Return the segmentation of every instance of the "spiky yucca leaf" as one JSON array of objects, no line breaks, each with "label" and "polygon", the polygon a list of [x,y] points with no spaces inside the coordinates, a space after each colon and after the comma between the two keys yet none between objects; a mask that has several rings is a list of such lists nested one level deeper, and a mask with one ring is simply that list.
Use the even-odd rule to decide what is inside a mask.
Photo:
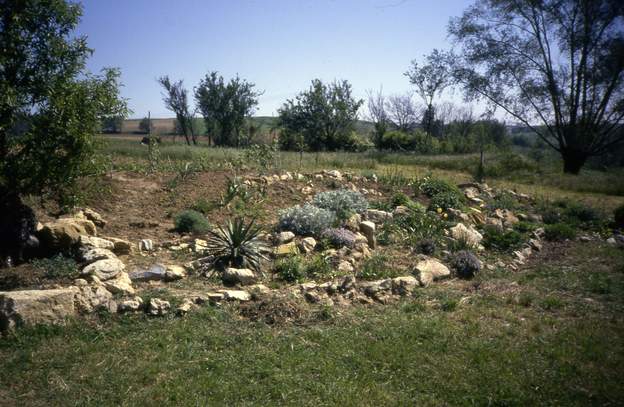
[{"label": "spiky yucca leaf", "polygon": [[259,239],[262,229],[256,225],[253,218],[247,225],[242,218],[236,218],[233,222],[229,220],[225,228],[220,226],[215,230],[209,232],[208,243],[208,252],[215,257],[215,263],[220,267],[225,267],[250,268],[259,272],[261,260],[268,260],[269,247]]}]

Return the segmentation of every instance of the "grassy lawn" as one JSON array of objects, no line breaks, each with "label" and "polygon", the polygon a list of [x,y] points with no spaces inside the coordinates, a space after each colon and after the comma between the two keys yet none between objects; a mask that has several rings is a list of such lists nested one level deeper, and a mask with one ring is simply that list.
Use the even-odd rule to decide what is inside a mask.
[{"label": "grassy lawn", "polygon": [[400,303],[386,306],[314,309],[294,323],[270,325],[242,318],[236,309],[207,307],[184,318],[150,318],[143,316],[105,317],[64,327],[21,330],[14,336],[0,340],[0,404],[13,405],[342,405],[617,405],[624,396],[621,380],[624,372],[624,251],[598,245],[576,243],[564,248],[550,248],[521,272],[488,271],[470,282],[450,281],[421,291]]}]

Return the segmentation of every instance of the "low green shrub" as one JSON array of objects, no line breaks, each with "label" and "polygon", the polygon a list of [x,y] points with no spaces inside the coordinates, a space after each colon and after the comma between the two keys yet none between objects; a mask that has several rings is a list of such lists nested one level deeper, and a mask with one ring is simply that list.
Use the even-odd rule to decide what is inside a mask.
[{"label": "low green shrub", "polygon": [[293,207],[280,211],[279,229],[291,231],[299,235],[310,236],[319,236],[325,230],[333,226],[336,219],[335,213],[330,210],[316,207],[310,204],[304,204],[306,205]]},{"label": "low green shrub", "polygon": [[561,241],[569,239],[574,239],[576,236],[576,231],[574,227],[568,224],[564,223],[556,223],[558,224],[546,225],[544,229],[545,233],[545,239],[551,241]]},{"label": "low green shrub", "polygon": [[206,215],[216,208],[218,205],[212,202],[210,202],[204,198],[200,198],[194,203],[190,209],[201,213],[202,214]]},{"label": "low green shrub", "polygon": [[608,223],[606,217],[601,211],[579,202],[572,201],[568,199],[561,199],[554,202],[543,204],[541,209],[543,220],[545,224],[551,224],[566,223],[574,227],[589,230],[600,230]]},{"label": "low green shrub", "polygon": [[322,192],[315,195],[312,201],[313,205],[319,208],[330,210],[336,214],[339,219],[346,219],[354,213],[360,214],[364,212],[368,209],[368,202],[362,194],[356,191],[352,191],[344,189]]},{"label": "low green shrub", "polygon": [[407,214],[395,217],[392,221],[388,222],[381,227],[378,236],[378,242],[383,243],[390,243],[390,237],[394,236],[397,241],[407,244],[413,247],[417,245],[422,239],[430,239],[436,242],[441,240],[444,234],[445,222],[440,219],[436,214],[429,212],[424,212],[417,210],[410,210]]},{"label": "low green shrub", "polygon": [[529,233],[537,229],[537,225],[529,222],[523,221],[519,221],[519,222],[513,225],[513,229],[521,233]]},{"label": "low green shrub", "polygon": [[517,199],[511,194],[506,192],[501,193],[496,195],[491,201],[490,206],[497,209],[503,209],[512,210],[517,209],[520,205]]},{"label": "low green shrub", "polygon": [[304,265],[305,275],[313,279],[326,279],[335,277],[335,272],[332,266],[327,258],[321,254],[318,254],[314,256]]},{"label": "low green shrub", "polygon": [[301,282],[305,279],[306,273],[301,258],[298,256],[289,256],[285,258],[280,259],[276,262],[273,270],[274,274],[278,276],[282,280],[292,283],[297,282]]},{"label": "low green shrub", "polygon": [[503,251],[507,251],[516,248],[521,245],[523,239],[521,233],[515,230],[507,231],[503,231],[491,225],[490,226],[486,226],[484,232],[483,245],[487,248]]},{"label": "low green shrub", "polygon": [[198,234],[207,233],[210,229],[210,225],[208,221],[203,214],[197,211],[193,210],[185,210],[176,215],[174,222],[175,226],[175,230],[180,233],[189,233]]},{"label": "low green shrub", "polygon": [[413,201],[404,193],[399,191],[394,194],[391,199],[391,203],[393,207],[402,206],[407,206]]},{"label": "low green shrub", "polygon": [[58,278],[76,278],[78,275],[78,267],[76,262],[72,259],[59,254],[50,258],[34,259],[31,261],[31,265],[44,273],[45,277],[53,279]]},{"label": "low green shrub", "polygon": [[391,267],[391,260],[388,256],[380,254],[376,254],[364,261],[358,274],[358,278],[365,280],[376,280],[386,278],[393,278],[399,276],[401,272]]},{"label": "low green shrub", "polygon": [[447,181],[429,176],[427,176],[417,181],[416,185],[418,189],[418,191],[430,197],[443,193],[451,193],[456,195],[461,196],[461,192],[457,186]]},{"label": "low green shrub", "polygon": [[435,195],[431,198],[428,209],[434,211],[441,209],[445,211],[449,209],[456,209],[461,208],[462,204],[462,200],[456,193],[450,192],[444,192]]}]

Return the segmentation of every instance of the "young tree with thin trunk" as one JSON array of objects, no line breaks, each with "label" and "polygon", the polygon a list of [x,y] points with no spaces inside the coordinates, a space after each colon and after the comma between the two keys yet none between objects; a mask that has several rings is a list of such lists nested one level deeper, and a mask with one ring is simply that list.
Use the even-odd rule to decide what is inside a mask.
[{"label": "young tree with thin trunk", "polygon": [[385,134],[388,129],[390,122],[386,108],[386,99],[382,92],[381,88],[378,92],[374,92],[370,89],[367,93],[368,97],[367,105],[368,111],[368,119],[373,122],[374,128],[373,141],[376,148],[381,148],[383,135]]},{"label": "young tree with thin trunk", "polygon": [[411,131],[416,127],[418,115],[417,111],[419,110],[415,104],[411,94],[407,93],[406,94],[394,95],[389,96],[386,102],[386,110],[388,113],[389,120],[394,127],[400,131],[407,132]]},{"label": "young tree with thin trunk", "polygon": [[463,86],[467,97],[484,99],[505,111],[531,129],[549,146],[560,153],[566,173],[578,174],[589,157],[602,155],[624,141],[623,121],[624,117],[624,3],[620,0],[547,0],[539,1],[487,0],[477,2],[466,10],[462,16],[451,20],[449,32],[461,49],[460,57],[455,60],[454,75]]},{"label": "young tree with thin trunk", "polygon": [[425,108],[422,121],[423,127],[427,134],[431,135],[435,122],[435,108],[433,103],[436,97],[440,95],[445,89],[451,85],[453,81],[452,72],[450,68],[450,55],[440,50],[434,49],[431,54],[425,56],[425,63],[420,64],[414,59],[410,68],[405,74],[409,78],[410,82],[416,86],[417,93],[421,97],[425,104]]},{"label": "young tree with thin trunk", "polygon": [[184,88],[182,80],[172,82],[169,77],[167,75],[160,77],[157,81],[164,89],[163,100],[167,109],[174,112],[182,133],[184,135],[187,145],[190,145],[192,139],[193,144],[197,146],[197,141],[193,123],[193,118],[194,114],[191,111],[188,100],[187,90]]}]

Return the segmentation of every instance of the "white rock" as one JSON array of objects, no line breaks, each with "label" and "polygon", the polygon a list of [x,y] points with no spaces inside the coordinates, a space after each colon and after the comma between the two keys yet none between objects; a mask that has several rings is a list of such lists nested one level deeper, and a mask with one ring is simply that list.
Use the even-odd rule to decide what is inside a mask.
[{"label": "white rock", "polygon": [[146,251],[148,252],[153,251],[154,247],[153,242],[151,239],[142,239],[139,243],[139,250],[142,251]]},{"label": "white rock", "polygon": [[420,273],[429,273],[435,281],[449,276],[451,275],[450,269],[443,264],[439,261],[435,259],[427,259],[419,262],[416,266],[416,270]]},{"label": "white rock", "polygon": [[96,261],[106,259],[117,259],[116,255],[108,249],[97,248],[87,247],[83,247],[80,251],[79,256],[79,260],[86,265],[90,264]]},{"label": "white rock", "polygon": [[93,236],[81,235],[80,238],[80,245],[89,247],[105,249],[110,250],[114,250],[114,243],[106,239],[101,238]]},{"label": "white rock", "polygon": [[399,277],[392,279],[392,290],[394,294],[401,295],[407,295],[411,293],[413,289],[419,285],[419,281],[415,277],[411,276],[402,276],[404,277]]},{"label": "white rock", "polygon": [[249,269],[244,269],[228,268],[223,272],[222,278],[225,283],[231,284],[250,285],[254,284],[258,281],[258,277],[256,275],[253,271]]},{"label": "white rock", "polygon": [[301,249],[304,253],[308,253],[313,252],[317,244],[316,240],[312,237],[306,237],[301,240],[301,244],[300,245]]},{"label": "white rock", "polygon": [[75,314],[74,299],[76,292],[76,288],[64,288],[62,289],[40,290],[28,290],[5,292],[0,292],[0,331],[12,330],[21,325],[52,324],[63,324],[66,320]]},{"label": "white rock", "polygon": [[172,265],[168,265],[166,266],[165,275],[165,280],[168,281],[173,281],[181,279],[185,277],[186,275],[186,271],[183,266]]},{"label": "white rock", "polygon": [[141,297],[136,296],[133,299],[127,300],[122,301],[118,306],[118,312],[135,312],[140,310],[143,304],[143,301]]},{"label": "white rock", "polygon": [[220,293],[223,294],[223,298],[224,300],[245,302],[251,300],[251,295],[249,292],[242,290],[220,290]]},{"label": "white rock", "polygon": [[148,307],[148,314],[156,316],[160,316],[164,315],[168,313],[171,307],[170,302],[157,298],[151,298]]},{"label": "white rock", "polygon": [[128,296],[135,294],[135,290],[132,286],[132,282],[126,272],[120,272],[115,278],[107,280],[103,282],[104,286],[111,292],[114,294],[119,294]]},{"label": "white rock", "polygon": [[359,225],[360,232],[366,237],[367,241],[369,247],[374,249],[376,246],[376,241],[375,234],[376,226],[374,222],[368,221],[362,221]]},{"label": "white rock", "polygon": [[278,233],[277,238],[278,243],[281,244],[289,243],[295,238],[295,234],[293,232],[289,231],[285,231]]},{"label": "white rock", "polygon": [[121,272],[125,270],[125,265],[119,259],[113,258],[115,259],[104,259],[96,261],[88,265],[82,270],[81,275],[86,276],[95,276],[99,279],[103,281],[108,280],[114,278]]},{"label": "white rock", "polygon": [[366,218],[371,221],[375,223],[382,223],[386,221],[387,220],[391,220],[393,217],[392,213],[387,212],[385,211],[373,209],[368,209],[366,212]]},{"label": "white rock", "polygon": [[463,240],[470,246],[474,247],[478,247],[483,237],[480,233],[471,227],[466,227],[463,223],[458,223],[457,225],[450,229],[451,235],[455,240]]}]

